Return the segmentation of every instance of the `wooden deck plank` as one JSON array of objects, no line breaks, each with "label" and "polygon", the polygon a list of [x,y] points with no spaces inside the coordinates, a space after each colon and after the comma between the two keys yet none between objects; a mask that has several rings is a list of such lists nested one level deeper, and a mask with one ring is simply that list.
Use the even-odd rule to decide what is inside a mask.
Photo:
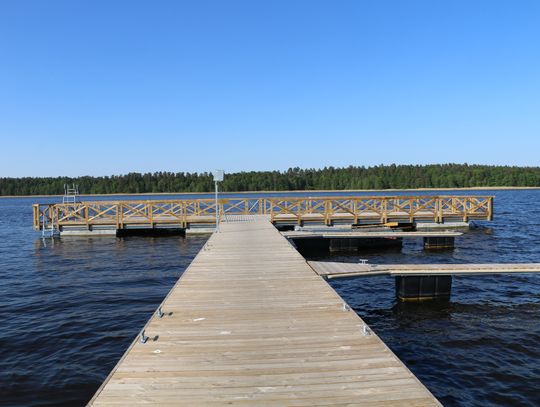
[{"label": "wooden deck plank", "polygon": [[540,263],[513,263],[459,264],[366,264],[335,262],[329,262],[309,261],[308,264],[316,273],[329,279],[365,276],[384,275],[398,276],[447,275],[479,275],[502,274],[525,273],[540,273]]},{"label": "wooden deck plank", "polygon": [[161,318],[154,314],[144,329],[150,338],[145,345],[135,340],[89,404],[99,406],[123,406],[143,404],[187,406],[255,405],[260,406],[354,406],[440,406],[431,394],[374,333],[363,334],[364,322],[352,311],[344,310],[342,298],[309,267],[305,260],[271,224],[266,218],[251,217],[240,221],[223,223],[219,233],[214,233],[163,302],[162,309],[165,315]]},{"label": "wooden deck plank", "polygon": [[293,239],[327,238],[412,238],[435,237],[458,237],[464,234],[460,232],[442,230],[440,231],[420,231],[408,232],[388,230],[374,231],[366,231],[358,230],[350,231],[346,230],[312,231],[303,230],[301,231],[289,231],[281,232],[283,236]]}]

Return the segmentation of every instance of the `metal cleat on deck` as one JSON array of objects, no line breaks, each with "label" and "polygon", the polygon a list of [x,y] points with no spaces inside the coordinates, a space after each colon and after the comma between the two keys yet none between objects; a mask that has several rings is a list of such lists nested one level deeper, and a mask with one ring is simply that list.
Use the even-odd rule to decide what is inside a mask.
[{"label": "metal cleat on deck", "polygon": [[364,336],[368,336],[371,335],[371,331],[369,327],[365,324],[364,324],[362,328],[362,332]]}]

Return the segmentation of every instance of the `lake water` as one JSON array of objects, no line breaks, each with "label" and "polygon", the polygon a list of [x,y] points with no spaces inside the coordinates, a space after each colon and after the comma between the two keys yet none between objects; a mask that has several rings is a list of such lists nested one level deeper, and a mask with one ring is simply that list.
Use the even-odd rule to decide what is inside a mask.
[{"label": "lake water", "polygon": [[[0,198],[0,406],[82,406],[89,400],[152,313],[206,241],[204,237],[182,237],[66,238],[42,241],[32,229],[32,202],[58,202],[57,198]],[[393,278],[379,277],[336,280],[331,283],[338,292],[439,399],[445,406],[540,406],[540,275],[520,275],[454,277],[451,302],[411,304],[395,301]],[[494,222],[478,222],[478,226],[456,240],[454,251],[425,252],[420,241],[406,241],[401,250],[368,251],[358,254],[374,263],[540,262],[540,191],[536,190],[509,191],[441,192],[445,194],[496,194]],[[330,258],[339,261],[358,261],[358,256],[341,256]]]}]

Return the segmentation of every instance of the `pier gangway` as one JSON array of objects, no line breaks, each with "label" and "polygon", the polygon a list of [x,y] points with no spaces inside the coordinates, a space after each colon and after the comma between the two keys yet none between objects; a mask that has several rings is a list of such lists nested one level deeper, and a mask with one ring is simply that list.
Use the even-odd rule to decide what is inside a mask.
[{"label": "pier gangway", "polygon": [[220,231],[213,234],[120,360],[89,403],[93,406],[134,406],[138,405],[185,406],[301,406],[359,405],[367,407],[413,406],[422,407],[441,405],[429,391],[327,283],[313,271],[304,259],[270,222],[268,215],[232,216],[220,225]]}]

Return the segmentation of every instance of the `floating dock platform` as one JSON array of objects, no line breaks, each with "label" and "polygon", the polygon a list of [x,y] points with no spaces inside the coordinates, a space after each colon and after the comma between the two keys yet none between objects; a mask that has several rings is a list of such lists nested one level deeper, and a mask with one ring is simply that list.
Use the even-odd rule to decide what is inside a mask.
[{"label": "floating dock platform", "polygon": [[526,273],[540,273],[540,263],[504,264],[500,263],[484,264],[393,264],[369,265],[365,260],[362,264],[353,263],[308,261],[308,263],[317,274],[327,279],[342,278],[364,277],[386,275],[395,276],[396,297],[403,301],[415,301],[451,298],[452,277],[456,275],[480,275]]},{"label": "floating dock platform", "polygon": [[341,228],[327,227],[327,229],[335,229],[337,230],[315,231],[309,231],[305,230],[297,231],[283,231],[282,235],[292,240],[298,249],[302,252],[305,250],[319,250],[323,252],[327,250],[331,252],[343,252],[358,251],[365,248],[396,247],[401,247],[403,239],[422,238],[425,249],[450,249],[454,248],[456,237],[462,236],[463,233],[459,232],[442,230],[436,231],[414,231],[414,232],[377,228],[380,230],[338,230]]},{"label": "floating dock platform", "polygon": [[361,277],[380,275],[401,276],[437,276],[470,275],[506,274],[519,273],[540,273],[540,263],[526,263],[518,264],[514,263],[462,264],[366,264],[335,262],[330,262],[308,261],[308,263],[313,269],[319,275],[329,279],[338,278]]},{"label": "floating dock platform", "polygon": [[493,220],[493,196],[357,196],[353,197],[282,197],[221,199],[217,201],[210,199],[193,199],[132,201],[96,201],[38,204],[33,205],[33,221],[35,230],[56,230],[61,234],[114,235],[136,230],[148,230],[153,231],[174,229],[181,230],[193,229],[211,232],[215,226],[216,212],[224,219],[230,216],[267,215],[273,224],[280,227],[290,227],[296,225],[357,225],[394,222],[427,223],[431,225],[476,220]]}]

